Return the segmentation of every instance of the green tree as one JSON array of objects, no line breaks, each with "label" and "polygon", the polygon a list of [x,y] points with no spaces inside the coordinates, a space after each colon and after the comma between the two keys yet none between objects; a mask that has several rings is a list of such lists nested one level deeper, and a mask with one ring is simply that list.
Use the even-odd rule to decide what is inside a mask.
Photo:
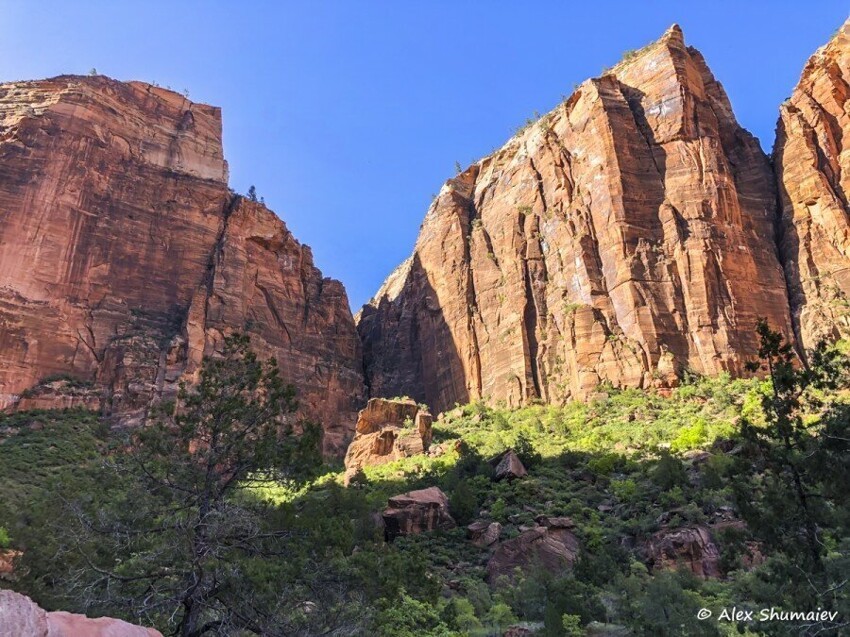
[{"label": "green tree", "polygon": [[252,202],[257,202],[258,198],[256,188],[254,185],[251,185],[248,190],[247,194],[247,198]]},{"label": "green tree", "polygon": [[[742,463],[750,478],[744,490],[739,489],[739,504],[749,520],[766,533],[766,538],[779,547],[795,552],[798,547],[803,548],[807,557],[805,568],[822,571],[825,547],[818,527],[828,526],[829,508],[823,497],[822,487],[831,480],[812,459],[835,452],[836,442],[840,448],[847,444],[834,429],[842,423],[831,417],[839,406],[826,407],[820,397],[823,390],[834,389],[846,379],[847,361],[835,350],[820,344],[809,356],[810,365],[800,365],[792,346],[762,320],[757,328],[760,339],[759,362],[747,365],[752,372],[762,369],[768,373],[771,388],[761,397],[765,426],[756,426],[745,419],[742,424],[742,433],[748,446],[747,460]],[[807,418],[807,413],[823,411],[826,424]],[[835,469],[846,463],[838,462]]]},{"label": "green tree", "polygon": [[[763,422],[752,423],[745,419],[742,424],[744,447],[738,457],[733,487],[738,508],[755,535],[766,547],[773,550],[773,557],[762,570],[761,581],[753,590],[769,589],[771,604],[781,595],[788,607],[820,607],[842,613],[850,608],[847,568],[850,563],[850,413],[850,406],[836,389],[847,387],[848,360],[838,349],[821,344],[800,362],[789,344],[763,322],[757,327],[761,342],[759,351],[760,363],[749,365],[755,371],[761,367],[768,374],[769,388],[762,396]],[[841,626],[828,622],[812,624],[810,634],[839,634]]]},{"label": "green tree", "polygon": [[318,460],[316,428],[307,426],[302,436],[295,436],[285,417],[296,409],[293,387],[283,383],[275,361],[261,362],[250,349],[247,337],[237,335],[226,338],[221,355],[205,358],[196,386],[181,388],[175,408],[133,434],[126,449],[108,464],[113,478],[126,485],[123,497],[109,508],[91,511],[82,501],[72,505],[77,525],[68,532],[74,548],[85,556],[85,567],[72,575],[73,591],[89,609],[125,609],[125,615],[169,629],[184,637],[241,632],[262,634],[286,632],[287,622],[306,611],[296,605],[287,609],[266,585],[276,569],[272,559],[286,554],[287,529],[268,525],[268,506],[258,502],[244,486],[267,480],[284,481],[304,472],[307,465]]},{"label": "green tree", "polygon": [[452,515],[459,524],[469,524],[478,512],[478,499],[466,480],[462,479],[458,483],[452,492],[450,499],[450,511]]}]

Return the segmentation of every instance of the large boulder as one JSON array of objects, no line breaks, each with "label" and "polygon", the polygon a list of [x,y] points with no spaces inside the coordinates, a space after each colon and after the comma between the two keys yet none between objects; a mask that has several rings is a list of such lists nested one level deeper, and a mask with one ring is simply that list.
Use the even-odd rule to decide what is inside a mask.
[{"label": "large boulder", "polygon": [[498,481],[505,480],[511,480],[527,476],[527,470],[515,452],[511,449],[506,451],[494,461],[494,479]]},{"label": "large boulder", "polygon": [[411,399],[392,399],[372,398],[359,414],[355,430],[355,436],[348,448],[345,458],[345,482],[348,483],[357,470],[365,466],[382,464],[410,456],[426,453],[432,440],[432,415],[426,410],[421,408]]},{"label": "large boulder", "polygon": [[720,552],[709,527],[698,525],[673,530],[663,529],[651,537],[647,545],[647,552],[650,565],[655,569],[674,569],[683,565],[697,576],[704,579],[722,576],[719,564]]},{"label": "large boulder", "polygon": [[61,611],[53,612],[46,612],[27,597],[9,590],[0,590],[0,634],[4,637],[163,637],[159,631],[131,624],[121,620],[103,617],[94,619],[78,614],[74,614]]},{"label": "large boulder", "polygon": [[478,520],[467,525],[467,536],[473,544],[482,548],[490,546],[497,542],[501,533],[502,525],[497,522],[490,522],[483,520]]},{"label": "large boulder", "polygon": [[389,498],[387,507],[383,513],[383,517],[385,528],[385,537],[389,541],[400,535],[410,535],[438,529],[447,530],[455,527],[456,523],[449,512],[448,497],[437,487],[430,487],[425,489],[413,491]]},{"label": "large boulder", "polygon": [[516,569],[526,572],[532,568],[541,567],[552,573],[560,573],[570,568],[575,562],[578,556],[579,548],[578,540],[571,530],[572,522],[567,518],[538,518],[538,525],[523,532],[517,537],[502,543],[498,546],[487,564],[487,581],[494,586],[502,576],[510,578]]}]

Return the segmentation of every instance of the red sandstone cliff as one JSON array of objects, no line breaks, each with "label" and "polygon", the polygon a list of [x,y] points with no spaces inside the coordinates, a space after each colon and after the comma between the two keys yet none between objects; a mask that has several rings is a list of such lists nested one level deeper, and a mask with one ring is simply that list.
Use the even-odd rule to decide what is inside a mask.
[{"label": "red sandstone cliff", "polygon": [[589,394],[602,380],[633,388],[672,383],[685,368],[701,374],[740,373],[757,348],[755,321],[762,316],[787,334],[791,333],[785,283],[774,240],[775,190],[771,169],[756,140],[737,124],[726,95],[697,51],[685,45],[680,29],[674,26],[658,41],[632,55],[599,78],[585,81],[567,101],[510,140],[504,147],[446,183],[426,215],[412,257],[396,270],[359,316],[367,378],[373,396],[410,395],[438,410],[479,397],[516,405],[535,398],[556,402]]},{"label": "red sandstone cliff", "polygon": [[126,422],[141,419],[151,403],[173,392],[179,379],[230,330],[246,331],[260,354],[277,356],[284,378],[298,387],[303,416],[323,422],[326,452],[342,452],[364,398],[358,339],[342,284],[323,277],[313,264],[309,248],[300,245],[277,217],[263,206],[234,197],[227,187],[227,165],[222,156],[220,109],[191,102],[175,93],[137,82],[123,83],[104,78],[66,76],[43,81],[0,84],[0,406],[49,407],[86,404]]},{"label": "red sandstone cliff", "polygon": [[850,206],[847,199],[850,191],[850,20],[828,42],[810,58],[791,97],[781,105],[774,154],[780,201],[781,249],[789,285],[791,309],[801,344],[810,349],[820,338],[850,337]]}]

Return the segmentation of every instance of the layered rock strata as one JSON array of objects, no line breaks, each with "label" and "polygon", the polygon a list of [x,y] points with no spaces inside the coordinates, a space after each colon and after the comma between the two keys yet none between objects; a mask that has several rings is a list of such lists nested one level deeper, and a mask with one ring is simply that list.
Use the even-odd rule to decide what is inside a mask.
[{"label": "layered rock strata", "polygon": [[633,54],[599,78],[586,81],[556,109],[518,133],[502,149],[476,163],[445,184],[426,215],[412,256],[402,264],[359,314],[358,327],[363,342],[367,382],[373,396],[410,395],[438,411],[479,398],[515,406],[537,398],[553,403],[591,394],[600,383],[637,387],[673,385],[686,369],[700,374],[741,373],[757,348],[756,321],[764,316],[773,328],[791,334],[789,308],[774,236],[776,195],[770,166],[756,139],[738,125],[724,91],[695,49],[686,46],[680,29],[674,26],[657,42]]},{"label": "layered rock strata", "polygon": [[411,399],[388,399],[374,398],[369,400],[366,407],[360,411],[355,428],[355,436],[348,448],[344,462],[346,470],[346,485],[359,469],[368,466],[388,463],[400,459],[428,452],[432,437],[432,415],[426,410],[421,408]]},{"label": "layered rock strata", "polygon": [[803,71],[800,81],[788,100],[781,105],[774,154],[780,204],[781,252],[789,285],[790,303],[799,340],[803,348],[811,348],[821,339],[835,339],[850,336],[850,162],[850,22],[848,20],[829,42],[810,58]]},{"label": "layered rock strata", "polygon": [[300,245],[273,212],[234,195],[227,187],[227,167],[221,147],[221,115],[218,108],[194,103],[175,93],[137,82],[123,83],[100,77],[61,76],[47,81],[0,84],[0,407],[97,406],[121,423],[143,420],[151,404],[174,393],[178,380],[195,370],[202,354],[212,352],[226,332],[248,332],[258,353],[278,358],[284,379],[296,385],[302,407],[299,416],[322,422],[326,430],[325,451],[340,452],[350,436],[356,412],[364,397],[358,340],[342,284],[323,277],[313,264],[309,248]]}]

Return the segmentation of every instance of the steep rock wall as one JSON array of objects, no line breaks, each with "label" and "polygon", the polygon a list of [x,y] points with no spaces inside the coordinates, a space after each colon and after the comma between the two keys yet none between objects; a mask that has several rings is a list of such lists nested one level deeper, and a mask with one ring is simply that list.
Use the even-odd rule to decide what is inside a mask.
[{"label": "steep rock wall", "polygon": [[586,81],[562,105],[512,138],[503,148],[447,182],[426,215],[413,253],[357,316],[371,396],[410,395],[439,411],[478,397],[515,405],[537,398],[552,402],[587,396],[602,382],[634,387],[672,384],[686,368],[700,374],[740,373],[757,348],[756,320],[765,316],[774,328],[791,333],[784,275],[776,254],[774,220],[776,196],[770,167],[756,140],[737,124],[726,96],[697,51],[686,46],[680,29],[674,26],[658,41],[631,56],[601,77]]},{"label": "steep rock wall", "polygon": [[123,83],[106,78],[66,76],[43,81],[0,84],[0,407],[97,406],[119,423],[130,424],[143,420],[151,404],[174,394],[177,382],[231,330],[247,331],[259,353],[279,359],[284,379],[296,385],[302,407],[298,416],[320,421],[326,430],[325,451],[342,453],[364,398],[358,338],[341,283],[324,278],[313,264],[309,248],[300,245],[273,212],[230,193],[221,143],[221,116],[218,108],[194,103],[170,91],[135,82]]},{"label": "steep rock wall", "polygon": [[789,284],[791,310],[801,346],[811,348],[822,338],[831,339],[850,336],[850,207],[848,203],[850,188],[850,22],[846,22],[830,41],[810,58],[791,97],[781,105],[774,156],[780,202],[781,252]]}]

